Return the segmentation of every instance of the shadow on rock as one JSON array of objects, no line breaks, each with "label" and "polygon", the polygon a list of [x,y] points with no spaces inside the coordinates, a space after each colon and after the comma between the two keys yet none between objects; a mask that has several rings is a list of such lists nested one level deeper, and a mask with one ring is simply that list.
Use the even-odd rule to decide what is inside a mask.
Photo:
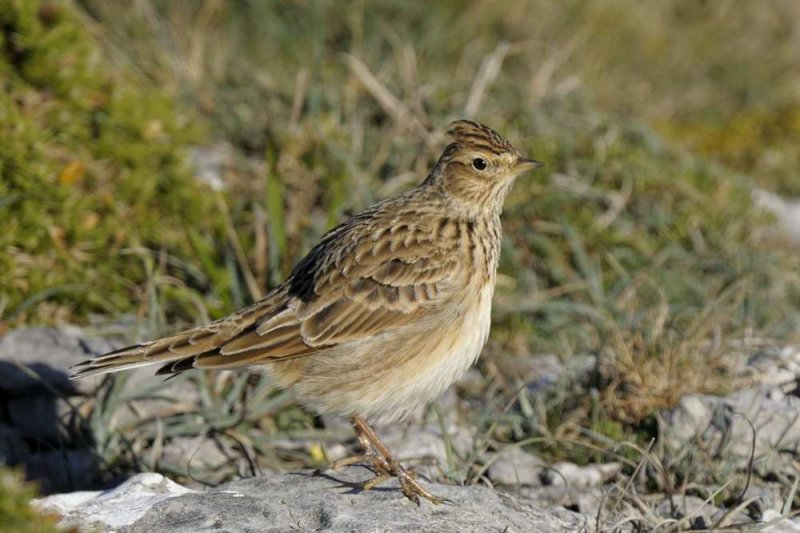
[{"label": "shadow on rock", "polygon": [[99,379],[79,382],[69,381],[67,368],[80,361],[114,347],[109,340],[85,338],[79,328],[61,327],[57,328],[30,328],[12,331],[0,339],[0,464],[23,469],[28,480],[38,483],[43,494],[105,488],[123,480],[104,471],[94,451],[94,438],[84,405],[93,395],[100,383]]}]

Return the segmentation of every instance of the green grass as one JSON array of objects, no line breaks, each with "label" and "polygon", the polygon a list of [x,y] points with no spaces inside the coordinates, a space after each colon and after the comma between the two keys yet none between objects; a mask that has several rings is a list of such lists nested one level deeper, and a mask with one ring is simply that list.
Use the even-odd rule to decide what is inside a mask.
[{"label": "green grass", "polygon": [[[544,2],[404,3],[270,2],[246,3],[82,0],[76,4],[13,2],[0,11],[0,69],[7,81],[0,133],[13,141],[0,147],[0,214],[7,229],[2,235],[1,316],[15,324],[85,320],[90,313],[137,313],[140,338],[234,310],[278,283],[323,232],[348,215],[421,179],[441,152],[447,122],[470,114],[506,134],[524,151],[548,164],[545,170],[520,180],[508,200],[492,341],[479,366],[485,381],[472,399],[483,408],[463,416],[479,431],[472,454],[453,458],[446,477],[476,482],[482,473],[481,451],[517,444],[538,450],[551,459],[619,458],[633,474],[654,436],[653,413],[691,392],[724,392],[738,385],[729,373],[730,354],[749,349],[756,338],[782,345],[799,339],[800,258],[773,234],[770,219],[753,208],[749,190],[755,183],[786,193],[797,193],[797,48],[784,41],[794,15],[747,5],[735,10],[723,3],[645,5],[632,0]],[[237,475],[253,456],[265,466],[292,468],[318,461],[318,453],[282,448],[280,440],[291,437],[320,442],[338,438],[260,378],[211,373],[188,375],[203,401],[184,412],[114,428],[113,414],[135,400],[162,394],[162,389],[124,393],[123,384],[110,382],[93,404],[99,450],[109,464],[133,464],[161,439],[205,434],[233,452],[224,467],[193,473],[155,456],[143,466],[211,483]],[[566,384],[555,393],[529,395],[513,377],[508,361],[538,352],[598,356],[598,368],[592,382]],[[184,156],[190,144],[230,142],[235,153],[222,195],[194,182]],[[786,12],[798,12],[793,3],[778,2]]]},{"label": "green grass", "polygon": [[55,527],[54,517],[42,515],[31,507],[30,500],[37,495],[33,487],[22,482],[20,474],[9,469],[0,467],[0,530],[10,533],[54,533],[61,530]]},{"label": "green grass", "polygon": [[131,312],[141,301],[149,263],[159,263],[164,276],[178,272],[179,283],[161,282],[159,288],[171,290],[167,303],[177,311],[191,307],[191,296],[185,285],[196,291],[208,285],[206,273],[182,266],[198,263],[198,255],[189,244],[187,232],[191,227],[201,241],[215,241],[224,233],[217,217],[209,217],[215,204],[193,181],[182,151],[201,134],[201,123],[176,108],[173,99],[153,86],[140,84],[111,67],[70,8],[54,2],[19,2],[4,2],[0,8],[0,62],[5,96],[0,100],[0,134],[5,140],[0,147],[0,216],[4,230],[0,236],[2,301],[0,316],[13,323],[74,320],[93,312],[112,313]]}]

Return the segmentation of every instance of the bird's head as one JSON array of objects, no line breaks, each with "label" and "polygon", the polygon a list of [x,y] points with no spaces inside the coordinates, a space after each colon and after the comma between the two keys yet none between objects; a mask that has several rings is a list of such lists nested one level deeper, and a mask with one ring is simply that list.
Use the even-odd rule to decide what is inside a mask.
[{"label": "bird's head", "polygon": [[430,177],[439,180],[447,194],[458,203],[471,210],[495,210],[499,212],[510,187],[516,177],[523,172],[541,167],[544,163],[524,157],[503,137],[487,126],[469,120],[458,120],[451,124],[448,132],[455,141],[446,147]]}]

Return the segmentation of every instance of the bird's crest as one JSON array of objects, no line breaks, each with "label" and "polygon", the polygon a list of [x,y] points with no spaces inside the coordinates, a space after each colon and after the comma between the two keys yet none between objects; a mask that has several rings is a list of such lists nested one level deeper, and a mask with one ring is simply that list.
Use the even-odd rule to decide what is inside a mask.
[{"label": "bird's crest", "polygon": [[516,153],[516,149],[511,144],[511,143],[494,130],[482,124],[473,121],[465,120],[458,120],[451,123],[448,132],[455,139],[456,143],[464,147],[468,147],[486,151],[498,155],[505,153]]}]

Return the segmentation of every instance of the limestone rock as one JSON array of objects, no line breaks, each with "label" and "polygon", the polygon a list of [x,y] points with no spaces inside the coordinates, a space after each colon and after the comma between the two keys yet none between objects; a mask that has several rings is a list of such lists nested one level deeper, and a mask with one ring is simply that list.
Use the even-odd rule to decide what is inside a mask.
[{"label": "limestone rock", "polygon": [[538,486],[542,484],[541,477],[543,472],[547,467],[546,463],[536,455],[526,452],[518,447],[512,447],[487,458],[491,462],[488,471],[489,477],[494,484],[513,486],[519,485],[526,486]]},{"label": "limestone rock", "polygon": [[0,338],[0,464],[21,467],[29,480],[38,481],[40,490],[45,493],[72,491],[77,489],[102,488],[109,479],[99,471],[99,462],[92,449],[93,439],[82,405],[93,393],[102,378],[92,378],[76,382],[69,380],[69,366],[114,348],[122,344],[112,340],[91,336],[80,328],[70,326],[25,328],[10,331]]},{"label": "limestone rock", "polygon": [[754,444],[755,462],[761,472],[777,472],[787,466],[787,461],[800,451],[800,427],[796,422],[800,414],[800,398],[794,395],[786,394],[778,386],[765,386],[742,390],[723,397],[694,394],[683,397],[676,407],[666,412],[662,418],[662,432],[666,441],[676,453],[703,453],[713,457],[723,457],[732,464],[744,468],[749,463],[752,448]]},{"label": "limestone rock", "polygon": [[548,485],[564,485],[571,488],[584,488],[602,485],[620,474],[622,467],[620,463],[593,464],[582,466],[567,462],[557,462],[548,469],[543,476],[544,483]]},{"label": "limestone rock", "polygon": [[166,499],[193,492],[173,482],[159,474],[151,473],[143,473],[133,477],[116,488],[106,491],[85,491],[55,495],[33,501],[34,505],[43,511],[60,515],[62,519],[59,525],[66,528],[74,527],[85,531],[94,528],[101,531],[118,530],[133,523],[147,512],[156,504]]},{"label": "limestone rock", "polygon": [[157,474],[140,474],[113,490],[104,492],[87,492],[53,496],[36,501],[37,508],[63,515],[61,525],[86,530],[93,528],[130,533],[162,531],[181,532],[212,531],[240,532],[251,531],[310,531],[320,529],[333,532],[376,531],[476,532],[485,531],[529,532],[576,531],[586,522],[586,517],[564,510],[543,510],[524,500],[483,487],[461,487],[425,483],[429,490],[454,502],[436,506],[425,501],[418,507],[401,495],[397,482],[388,482],[371,491],[362,491],[357,485],[372,473],[364,468],[355,467],[320,475],[304,472],[275,475],[232,482],[202,493],[184,488]]},{"label": "limestone rock", "polygon": [[10,397],[42,393],[52,394],[53,390],[68,396],[80,392],[89,393],[95,388],[102,378],[91,378],[79,381],[69,381],[67,368],[89,358],[120,347],[121,343],[104,338],[91,338],[80,328],[72,326],[24,328],[10,331],[0,339],[0,395],[5,395]]},{"label": "limestone rock", "polygon": [[567,511],[546,511],[523,500],[482,487],[459,487],[426,483],[426,487],[436,494],[449,499],[455,503],[435,506],[424,500],[419,508],[401,495],[396,482],[389,482],[372,491],[362,492],[355,483],[371,476],[371,472],[362,468],[351,468],[323,475],[315,475],[305,472],[245,480],[227,484],[205,494],[189,494],[159,503],[127,530],[134,533],[168,530],[176,533],[209,530],[241,531],[324,530],[334,532],[367,531],[384,531],[473,532],[490,530],[514,532],[576,531],[584,521],[583,517]]}]

